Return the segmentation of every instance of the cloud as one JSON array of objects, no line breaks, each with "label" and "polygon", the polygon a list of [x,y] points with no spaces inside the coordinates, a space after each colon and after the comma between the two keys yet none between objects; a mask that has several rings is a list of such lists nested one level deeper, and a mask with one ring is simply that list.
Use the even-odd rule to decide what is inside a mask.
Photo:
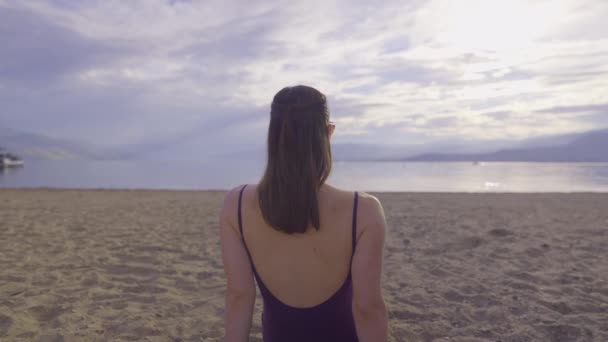
[{"label": "cloud", "polygon": [[585,121],[589,121],[594,129],[600,128],[604,128],[608,127],[608,111],[604,110],[603,112],[597,112],[589,114],[585,116],[584,117]]},{"label": "cloud", "polygon": [[279,15],[276,11],[269,11],[264,13],[240,18],[211,27],[206,28],[196,33],[199,39],[182,49],[172,52],[171,56],[175,58],[187,58],[201,64],[213,63],[227,65],[234,63],[246,63],[251,60],[263,58],[271,59],[281,56],[286,47],[282,42],[275,42],[270,37]]},{"label": "cloud", "polygon": [[484,113],[484,117],[485,116],[489,117],[497,121],[503,121],[511,117],[512,113],[508,111],[496,111],[494,112],[490,112]]},{"label": "cloud", "polygon": [[601,104],[580,105],[570,106],[564,106],[552,107],[543,109],[536,111],[539,113],[578,113],[582,112],[584,113],[593,112],[597,112],[601,111],[604,112],[608,112],[608,103],[603,103]]},{"label": "cloud", "polygon": [[274,93],[286,85],[309,84],[328,94],[332,118],[338,123],[337,142],[429,142],[438,139],[520,139],[529,136],[576,131],[608,124],[596,114],[606,110],[608,27],[603,19],[608,15],[608,5],[600,0],[483,2],[478,0],[465,0],[457,6],[449,0],[385,1],[381,7],[364,1],[308,2],[262,1],[244,4],[243,0],[220,1],[110,0],[13,2],[0,0],[0,119],[0,124],[22,130],[101,144],[157,147],[190,143],[228,149],[264,140],[269,103]]},{"label": "cloud", "polygon": [[27,9],[15,8],[3,8],[0,12],[0,43],[2,54],[0,61],[0,80],[3,84],[13,86],[23,85],[28,87],[56,82],[61,78],[85,68],[97,65],[105,65],[120,57],[134,51],[127,46],[107,41],[97,41],[86,38],[77,33]]}]

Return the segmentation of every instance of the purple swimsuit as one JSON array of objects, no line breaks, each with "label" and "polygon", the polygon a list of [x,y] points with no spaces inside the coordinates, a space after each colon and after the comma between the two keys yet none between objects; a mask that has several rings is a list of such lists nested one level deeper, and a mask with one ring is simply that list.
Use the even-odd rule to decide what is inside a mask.
[{"label": "purple swimsuit", "polygon": [[[350,271],[345,281],[338,291],[321,304],[308,308],[296,308],[285,304],[278,299],[267,289],[256,270],[244,239],[241,209],[242,197],[245,185],[239,193],[238,216],[239,227],[244,245],[247,251],[253,272],[263,298],[263,310],[262,319],[263,337],[265,342],[302,341],[313,341],[318,342],[331,341],[358,342],[352,310],[352,271]],[[355,192],[353,209],[352,232],[352,252],[354,255],[356,240],[356,216],[358,201],[358,193]]]}]

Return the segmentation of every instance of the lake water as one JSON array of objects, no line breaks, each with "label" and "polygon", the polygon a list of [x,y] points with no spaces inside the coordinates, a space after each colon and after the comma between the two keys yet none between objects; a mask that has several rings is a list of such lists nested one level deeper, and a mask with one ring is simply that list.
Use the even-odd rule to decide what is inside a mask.
[{"label": "lake water", "polygon": [[[608,192],[608,163],[461,163],[354,162],[335,162],[329,183],[347,189],[366,191],[461,192]],[[225,190],[244,183],[254,183],[258,181],[264,168],[264,161],[217,160],[204,162],[118,161],[28,161],[24,168],[18,169],[0,170],[0,187],[94,188],[163,189],[206,189]]]}]

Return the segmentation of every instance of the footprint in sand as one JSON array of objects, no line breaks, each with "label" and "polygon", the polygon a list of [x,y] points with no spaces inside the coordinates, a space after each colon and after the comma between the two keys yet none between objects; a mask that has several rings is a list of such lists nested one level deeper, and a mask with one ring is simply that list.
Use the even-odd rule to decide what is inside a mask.
[{"label": "footprint in sand", "polygon": [[476,307],[481,308],[486,308],[495,306],[500,304],[500,302],[493,298],[488,296],[482,295],[475,295],[470,297],[466,300]]},{"label": "footprint in sand", "polygon": [[105,271],[110,274],[121,275],[126,275],[147,276],[156,275],[160,272],[156,269],[144,267],[133,266],[115,265],[108,265],[104,267]]},{"label": "footprint in sand", "polygon": [[154,296],[144,296],[132,294],[126,294],[121,298],[123,298],[129,302],[131,302],[143,304],[153,304],[157,303],[157,298]]},{"label": "footprint in sand", "polygon": [[488,230],[488,234],[497,237],[504,237],[512,235],[514,235],[513,232],[509,231],[510,230],[500,228],[496,228],[489,231]]},{"label": "footprint in sand", "polygon": [[544,255],[545,252],[543,250],[536,248],[529,248],[524,251],[526,254],[527,255],[532,258],[536,258],[541,256]]},{"label": "footprint in sand", "polygon": [[541,329],[548,336],[550,341],[558,342],[577,341],[581,335],[581,329],[573,326],[567,325],[549,325],[547,326],[542,326]]},{"label": "footprint in sand", "polygon": [[0,337],[1,337],[7,334],[13,323],[13,319],[11,317],[0,314]]},{"label": "footprint in sand", "polygon": [[176,277],[175,280],[175,287],[180,290],[188,292],[195,292],[200,290],[199,286],[196,285],[199,284],[180,277]]},{"label": "footprint in sand", "polygon": [[450,275],[449,273],[439,268],[435,268],[431,270],[430,269],[429,273],[434,276],[441,278],[444,278]]},{"label": "footprint in sand", "polygon": [[505,272],[505,275],[518,279],[518,280],[534,284],[541,284],[543,283],[541,279],[535,276],[525,272],[513,271],[507,271],[509,272]]},{"label": "footprint in sand", "polygon": [[423,314],[409,311],[405,310],[392,310],[389,314],[391,318],[394,318],[400,321],[414,322],[427,322],[435,319],[439,316],[435,314]]},{"label": "footprint in sand", "polygon": [[137,286],[124,286],[119,288],[122,292],[122,293],[145,294],[152,294],[150,295],[165,293],[168,291],[166,288],[156,286],[146,285],[139,285]]},{"label": "footprint in sand", "polygon": [[64,342],[65,340],[62,335],[57,334],[53,334],[51,335],[43,335],[38,337],[35,341],[38,342]]},{"label": "footprint in sand", "polygon": [[473,237],[467,237],[460,240],[456,245],[457,248],[458,246],[458,250],[463,250],[476,248],[480,246],[480,245],[484,243],[484,240],[479,237],[475,236],[471,236]]},{"label": "footprint in sand", "polygon": [[570,306],[563,302],[549,302],[541,300],[536,301],[543,306],[548,308],[563,315],[565,315],[572,314],[574,311]]},{"label": "footprint in sand", "polygon": [[60,306],[35,306],[28,309],[28,310],[34,317],[36,319],[41,322],[49,322],[57,318],[67,311],[67,309]]},{"label": "footprint in sand", "polygon": [[514,289],[519,290],[534,292],[537,292],[538,290],[539,289],[535,286],[524,283],[513,281],[509,281],[505,284],[508,286]]},{"label": "footprint in sand", "polygon": [[443,292],[443,296],[447,301],[461,303],[465,301],[466,297],[463,295],[453,290],[450,290],[444,293]]},{"label": "footprint in sand", "polygon": [[114,257],[119,259],[122,263],[126,264],[133,263],[138,263],[148,265],[158,265],[163,264],[159,260],[153,257],[138,255],[115,254],[114,253]]},{"label": "footprint in sand", "polygon": [[477,236],[472,236],[468,237],[464,237],[459,239],[454,242],[449,242],[437,247],[431,248],[424,250],[424,253],[428,255],[439,255],[448,252],[459,252],[474,249],[482,245],[485,241],[481,238]]},{"label": "footprint in sand", "polygon": [[95,272],[85,276],[80,282],[81,286],[89,288],[98,284],[99,280],[98,274]]}]

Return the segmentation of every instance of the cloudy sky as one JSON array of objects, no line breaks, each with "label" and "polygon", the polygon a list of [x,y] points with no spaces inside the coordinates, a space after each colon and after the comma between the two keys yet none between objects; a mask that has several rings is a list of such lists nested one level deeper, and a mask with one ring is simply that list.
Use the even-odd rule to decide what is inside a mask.
[{"label": "cloudy sky", "polygon": [[342,142],[399,143],[428,142],[440,139],[512,139],[608,127],[608,0],[465,0],[335,1],[286,1],[70,0],[24,1],[0,0],[0,125],[46,135],[111,146],[146,144],[162,145],[212,141],[239,144],[264,143],[270,98],[285,85],[303,84],[312,85],[328,95],[333,119],[337,123],[336,140]]}]

